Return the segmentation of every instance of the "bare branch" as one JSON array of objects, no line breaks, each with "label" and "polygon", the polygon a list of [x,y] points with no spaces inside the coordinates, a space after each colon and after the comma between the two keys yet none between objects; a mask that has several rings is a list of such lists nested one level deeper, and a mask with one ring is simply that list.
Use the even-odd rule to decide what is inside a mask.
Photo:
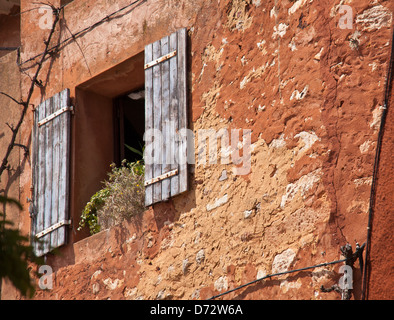
[{"label": "bare branch", "polygon": [[0,166],[0,179],[2,174],[8,167],[8,159],[14,147],[19,147],[23,148],[28,153],[28,148],[17,143],[16,142],[17,135],[20,128],[24,120],[25,115],[26,115],[35,86],[39,83],[37,79],[42,67],[45,60],[49,53],[49,45],[51,41],[52,37],[55,32],[55,29],[60,17],[60,9],[56,8],[51,5],[52,10],[55,17],[50,32],[46,41],[44,41],[45,45],[45,49],[43,55],[38,63],[36,71],[34,75],[31,79],[31,84],[27,96],[25,103],[24,101],[19,102],[15,99],[5,93],[1,92],[0,93],[8,97],[17,103],[23,106],[22,112],[18,122],[16,126],[14,127],[8,124],[13,133],[5,154]]},{"label": "bare branch", "polygon": [[23,102],[22,101],[18,101],[14,98],[8,94],[3,92],[0,92],[0,94],[1,94],[7,97],[12,100],[16,103],[20,105],[23,105]]},{"label": "bare branch", "polygon": [[9,127],[12,132],[14,132],[15,128],[14,130],[14,127],[7,122],[6,121],[6,125]]},{"label": "bare branch", "polygon": [[26,155],[29,154],[29,148],[26,146],[22,144],[16,143],[14,145],[15,147],[19,147],[23,149],[24,150]]}]

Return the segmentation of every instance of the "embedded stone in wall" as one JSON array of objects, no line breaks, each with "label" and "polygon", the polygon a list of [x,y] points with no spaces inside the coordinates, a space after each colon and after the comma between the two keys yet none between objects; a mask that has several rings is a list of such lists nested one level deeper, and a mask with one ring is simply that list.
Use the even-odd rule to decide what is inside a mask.
[{"label": "embedded stone in wall", "polygon": [[188,272],[188,269],[191,264],[188,260],[189,259],[185,259],[184,261],[183,259],[182,266],[182,271],[184,275]]},{"label": "embedded stone in wall", "polygon": [[299,150],[299,153],[301,153],[307,150],[317,141],[321,140],[315,133],[314,131],[309,132],[303,131],[294,136],[294,138],[299,138],[304,142],[304,146]]},{"label": "embedded stone in wall", "polygon": [[292,14],[294,13],[308,1],[306,0],[300,0],[296,1],[290,8],[289,7],[288,14]]},{"label": "embedded stone in wall", "polygon": [[190,298],[193,299],[199,299],[200,297],[200,289],[196,289],[192,294]]},{"label": "embedded stone in wall", "polygon": [[225,170],[223,170],[220,177],[219,176],[219,181],[222,181],[227,180],[228,176],[227,178],[227,171]]},{"label": "embedded stone in wall", "polygon": [[282,135],[277,139],[273,139],[269,145],[270,148],[282,148],[286,146],[286,143],[284,139],[284,134],[280,134]]},{"label": "embedded stone in wall", "polygon": [[288,27],[289,26],[284,23],[282,23],[277,26],[274,26],[274,31],[272,35],[272,38],[275,39],[279,36],[279,37],[283,38],[283,37],[286,33]]},{"label": "embedded stone in wall", "polygon": [[290,101],[294,99],[298,100],[302,100],[306,95],[308,91],[309,87],[307,84],[301,92],[300,92],[297,90],[295,90],[292,94],[290,98]]},{"label": "embedded stone in wall", "polygon": [[215,290],[220,291],[226,291],[228,288],[228,280],[226,276],[221,276],[223,277],[220,277],[215,281],[214,286]]},{"label": "embedded stone in wall", "polygon": [[362,13],[357,16],[355,20],[356,24],[361,24],[363,27],[362,31],[370,31],[375,29],[379,29],[383,27],[390,27],[392,22],[392,14],[389,9],[379,4],[362,12]]},{"label": "embedded stone in wall", "polygon": [[283,293],[285,293],[290,289],[299,289],[301,286],[301,280],[299,279],[296,280],[298,281],[293,281],[289,282],[288,280],[285,280],[281,282],[280,287],[282,289]]},{"label": "embedded stone in wall", "polygon": [[100,288],[99,284],[98,283],[94,283],[92,286],[92,290],[93,294],[97,294],[99,292]]},{"label": "embedded stone in wall", "polygon": [[106,278],[108,279],[104,279],[103,282],[109,290],[114,290],[119,287],[123,284],[124,280],[121,280],[117,279],[113,280],[110,278]]},{"label": "embedded stone in wall", "polygon": [[267,272],[265,270],[259,269],[256,276],[256,280],[259,279],[260,279],[266,276],[267,274]]},{"label": "embedded stone in wall", "polygon": [[282,197],[280,208],[284,208],[287,202],[292,200],[299,191],[301,192],[301,196],[304,196],[309,189],[311,189],[314,184],[320,180],[321,176],[321,169],[318,169],[305,175],[295,182],[290,184],[286,187],[286,192]]},{"label": "embedded stone in wall", "polygon": [[244,213],[244,218],[246,219],[250,217],[253,212],[253,210],[245,210]]},{"label": "embedded stone in wall", "polygon": [[290,248],[275,256],[272,266],[272,273],[277,273],[287,271],[294,259],[296,255],[296,253]]},{"label": "embedded stone in wall", "polygon": [[378,130],[380,125],[382,112],[383,112],[383,106],[379,106],[375,108],[372,113],[373,114],[373,118],[371,123],[370,124],[370,128],[373,128],[374,130]]},{"label": "embedded stone in wall", "polygon": [[201,249],[196,255],[196,261],[198,264],[202,264],[201,263],[205,258],[205,254],[204,249]]},{"label": "embedded stone in wall", "polygon": [[210,211],[217,208],[222,205],[226,203],[227,203],[228,199],[228,195],[226,193],[223,197],[219,198],[216,199],[214,203],[210,204],[207,205],[206,208],[207,211]]}]

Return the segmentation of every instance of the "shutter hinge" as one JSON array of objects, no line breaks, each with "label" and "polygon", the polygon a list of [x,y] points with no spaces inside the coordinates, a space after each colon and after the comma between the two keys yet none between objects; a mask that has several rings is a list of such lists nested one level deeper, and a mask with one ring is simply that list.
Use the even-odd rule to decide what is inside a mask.
[{"label": "shutter hinge", "polygon": [[170,171],[154,178],[147,180],[144,185],[146,186],[157,182],[165,179],[169,177],[174,176],[178,174],[178,169],[177,169]]},{"label": "shutter hinge", "polygon": [[63,220],[51,226],[36,234],[36,237],[37,239],[42,237],[51,232],[65,225],[69,225],[71,224],[71,220]]},{"label": "shutter hinge", "polygon": [[147,69],[164,61],[169,59],[177,54],[177,51],[175,50],[165,55],[150,62],[145,64],[144,67],[144,69]]},{"label": "shutter hinge", "polygon": [[73,106],[67,106],[62,108],[45,118],[38,122],[38,127],[40,127],[46,123],[52,120],[61,114],[65,112],[69,111],[73,114],[74,113],[74,109]]}]

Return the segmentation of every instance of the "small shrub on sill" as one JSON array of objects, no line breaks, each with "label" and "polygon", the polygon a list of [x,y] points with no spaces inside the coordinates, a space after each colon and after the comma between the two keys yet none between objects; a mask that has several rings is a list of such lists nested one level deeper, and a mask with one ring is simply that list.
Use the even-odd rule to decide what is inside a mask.
[{"label": "small shrub on sill", "polygon": [[81,218],[79,225],[78,230],[81,230],[84,226],[89,225],[90,234],[94,234],[100,232],[100,226],[98,223],[97,211],[104,205],[106,199],[109,195],[109,188],[103,188],[94,194],[86,205],[82,213]]},{"label": "small shrub on sill", "polygon": [[131,162],[123,160],[121,167],[117,168],[114,163],[110,165],[112,169],[108,176],[108,180],[104,181],[104,188],[96,193],[87,204],[82,214],[79,230],[88,223],[91,235],[99,232],[101,228],[108,228],[134,216],[145,211],[144,198],[144,172],[145,167],[143,161]]}]

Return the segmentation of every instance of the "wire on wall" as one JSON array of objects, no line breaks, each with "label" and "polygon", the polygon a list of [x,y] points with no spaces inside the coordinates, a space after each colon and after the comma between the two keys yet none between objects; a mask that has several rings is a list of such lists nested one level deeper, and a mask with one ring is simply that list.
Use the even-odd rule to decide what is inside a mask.
[{"label": "wire on wall", "polygon": [[232,289],[219,294],[211,297],[207,300],[212,300],[222,296],[230,293],[236,291],[245,287],[261,281],[268,278],[284,275],[307,270],[325,266],[337,264],[339,263],[348,261],[351,258],[346,258],[344,259],[338,260],[330,262],[323,263],[315,265],[297,269],[271,274],[265,276],[252,281]]},{"label": "wire on wall", "polygon": [[[115,18],[115,15],[135,5],[132,9],[133,10],[136,8],[140,5],[147,1],[148,0],[136,0],[129,4],[105,16],[105,17],[93,24],[73,34],[69,37],[61,41],[55,45],[49,48],[49,52],[54,52],[59,49],[60,46],[66,43],[71,40],[74,40],[78,37],[95,28],[103,23]],[[33,61],[37,58],[43,55],[43,53],[40,53],[24,61],[19,64],[21,66],[29,62]]]}]

